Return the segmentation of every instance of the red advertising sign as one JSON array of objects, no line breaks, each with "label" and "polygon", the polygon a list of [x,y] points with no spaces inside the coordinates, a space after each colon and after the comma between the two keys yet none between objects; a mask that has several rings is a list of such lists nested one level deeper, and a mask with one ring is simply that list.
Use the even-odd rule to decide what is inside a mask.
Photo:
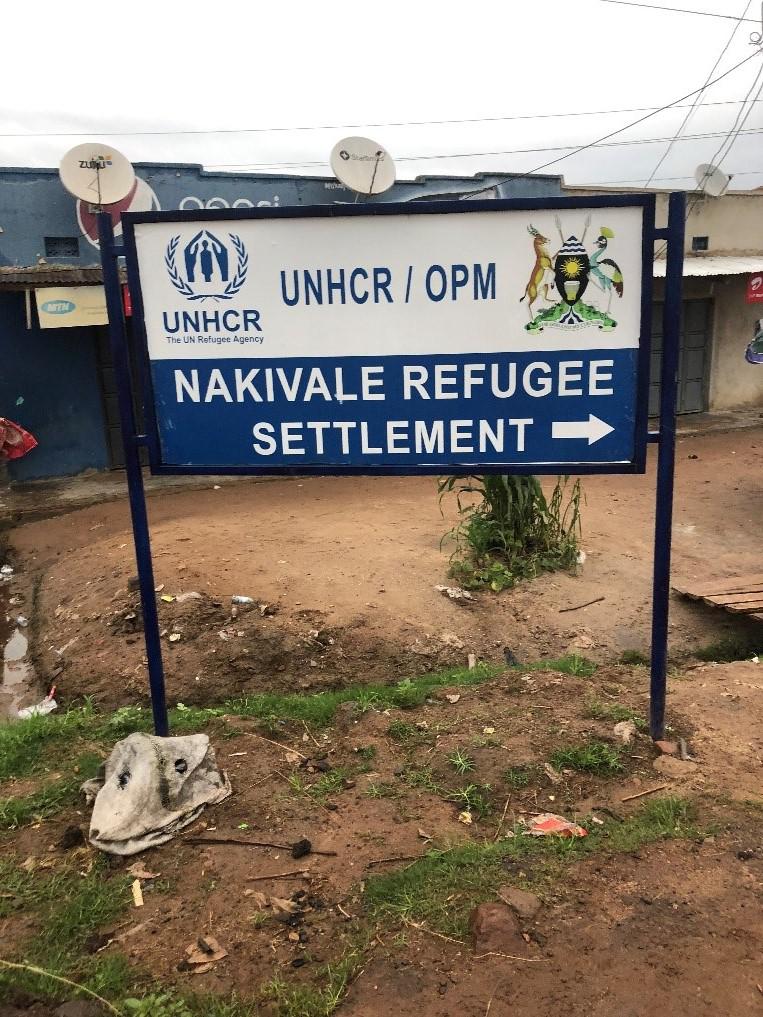
[{"label": "red advertising sign", "polygon": [[763,272],[751,274],[748,278],[746,297],[746,302],[752,304],[763,303]]}]

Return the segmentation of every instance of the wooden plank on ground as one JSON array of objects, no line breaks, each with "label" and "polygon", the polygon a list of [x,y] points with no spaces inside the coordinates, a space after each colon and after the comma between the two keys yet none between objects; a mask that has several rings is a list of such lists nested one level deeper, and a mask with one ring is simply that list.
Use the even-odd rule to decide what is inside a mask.
[{"label": "wooden plank on ground", "polygon": [[758,592],[763,592],[763,573],[759,572],[753,575],[738,577],[727,577],[706,581],[678,580],[672,584],[672,588],[680,594],[696,599],[702,599],[708,596],[718,596],[725,593]]},{"label": "wooden plank on ground", "polygon": [[732,594],[726,593],[716,596],[705,596],[702,599],[709,603],[724,607],[730,607],[734,605],[757,604],[763,606],[763,592],[752,592],[736,593]]}]

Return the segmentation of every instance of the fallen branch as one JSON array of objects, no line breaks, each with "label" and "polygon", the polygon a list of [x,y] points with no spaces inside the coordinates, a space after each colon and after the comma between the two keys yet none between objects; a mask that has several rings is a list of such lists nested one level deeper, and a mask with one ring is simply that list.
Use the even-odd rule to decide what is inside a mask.
[{"label": "fallen branch", "polygon": [[442,940],[463,947],[467,945],[464,942],[444,935],[429,929],[425,926],[404,917],[402,919],[404,924]]},{"label": "fallen branch", "polygon": [[507,799],[504,809],[495,834],[494,838],[494,842],[498,840],[511,800],[511,794]]},{"label": "fallen branch", "polygon": [[663,784],[647,790],[625,797],[621,799],[623,803],[646,796],[667,788],[668,784]]},{"label": "fallen branch", "polygon": [[101,996],[84,986],[59,975],[54,974],[36,966],[19,963],[15,963],[0,959],[0,964],[4,967],[16,970],[29,972],[54,980],[58,982],[72,987],[81,992],[85,993],[95,999],[110,1011],[118,1017],[122,1017],[121,1013],[114,1006]]},{"label": "fallen branch", "polygon": [[303,725],[307,734],[316,746],[317,748],[322,749],[322,747],[315,737],[313,735],[305,721],[302,721]]},{"label": "fallen branch", "polygon": [[[214,844],[229,844],[241,846],[265,848],[272,848],[291,852],[294,845],[286,845],[269,842],[261,842],[237,838],[219,837],[221,838],[199,837],[189,837],[186,842],[193,845]],[[311,854],[329,856],[337,856],[337,851],[323,851],[311,847],[309,852],[304,853]]]},{"label": "fallen branch", "polygon": [[307,760],[309,757],[303,754],[297,750],[289,746],[270,739],[256,732],[244,732],[251,736],[259,738],[285,752],[291,752],[299,756],[302,760]]},{"label": "fallen branch", "polygon": [[522,962],[533,963],[541,963],[545,958],[531,958],[512,955],[497,951],[488,951],[486,953],[474,956],[474,960],[480,960],[491,956],[495,956]]},{"label": "fallen branch", "polygon": [[581,604],[569,607],[559,609],[559,613],[571,612],[579,610],[605,600],[605,596],[600,596],[591,600]]}]

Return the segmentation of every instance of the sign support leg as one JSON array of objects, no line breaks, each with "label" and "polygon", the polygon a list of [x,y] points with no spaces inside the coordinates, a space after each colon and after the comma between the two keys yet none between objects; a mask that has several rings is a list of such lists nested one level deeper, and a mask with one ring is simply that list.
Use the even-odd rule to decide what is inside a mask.
[{"label": "sign support leg", "polygon": [[650,732],[653,739],[663,739],[664,733],[668,645],[668,631],[674,474],[675,464],[676,402],[682,311],[683,252],[686,198],[684,193],[674,193],[669,196],[665,290],[663,310],[663,338],[656,498],[650,698]]},{"label": "sign support leg", "polygon": [[133,403],[132,385],[116,248],[111,218],[108,213],[100,213],[98,217],[99,237],[105,294],[109,323],[109,333],[116,380],[125,463],[140,592],[155,734],[165,737],[169,732],[163,666],[148,522],[140,454],[140,448],[145,440],[137,432]]}]

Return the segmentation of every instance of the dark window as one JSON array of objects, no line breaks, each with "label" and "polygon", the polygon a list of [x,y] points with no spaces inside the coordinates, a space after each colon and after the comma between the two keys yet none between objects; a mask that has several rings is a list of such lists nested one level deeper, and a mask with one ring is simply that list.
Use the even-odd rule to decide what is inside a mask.
[{"label": "dark window", "polygon": [[692,251],[697,252],[707,251],[709,246],[709,236],[692,236]]},{"label": "dark window", "polygon": [[44,237],[45,254],[46,258],[79,257],[79,238],[75,237]]}]

